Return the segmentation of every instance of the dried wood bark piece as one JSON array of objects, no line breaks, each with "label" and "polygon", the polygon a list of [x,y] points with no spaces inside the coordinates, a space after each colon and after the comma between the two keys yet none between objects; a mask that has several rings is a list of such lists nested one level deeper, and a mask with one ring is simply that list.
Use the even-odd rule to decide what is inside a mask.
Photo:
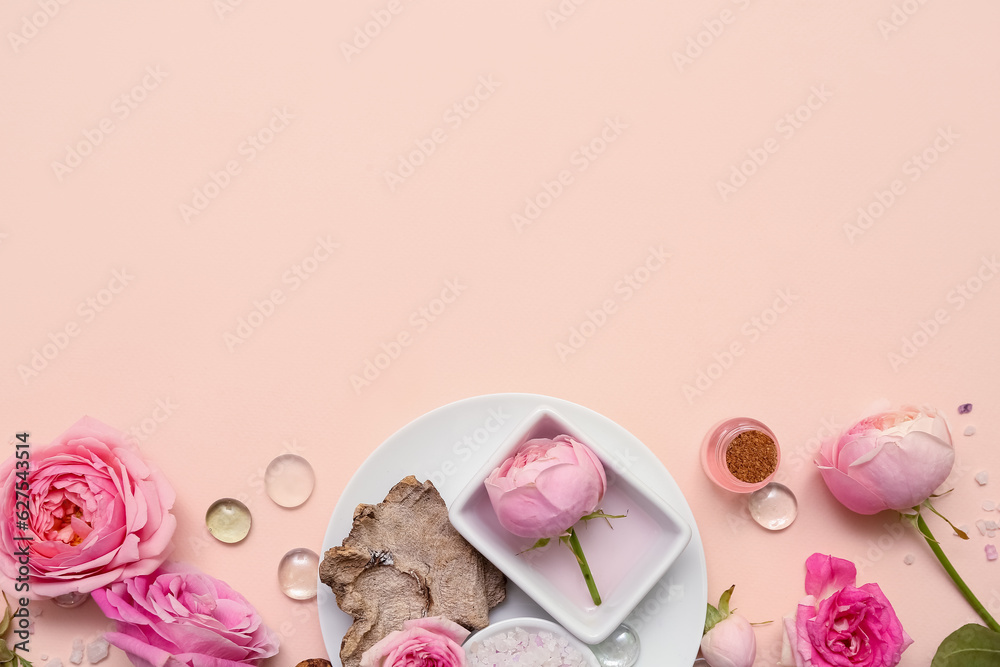
[{"label": "dried wood bark piece", "polygon": [[447,508],[431,481],[422,483],[409,475],[391,489],[383,502],[376,505],[361,504],[355,510],[352,530],[341,546],[328,549],[319,568],[320,579],[334,591],[339,608],[356,618],[342,641],[340,656],[344,667],[358,667],[363,652],[391,632],[401,629],[405,620],[427,616],[444,616],[471,630],[480,629],[488,625],[488,611],[505,599],[505,576],[461,537],[448,520]]}]

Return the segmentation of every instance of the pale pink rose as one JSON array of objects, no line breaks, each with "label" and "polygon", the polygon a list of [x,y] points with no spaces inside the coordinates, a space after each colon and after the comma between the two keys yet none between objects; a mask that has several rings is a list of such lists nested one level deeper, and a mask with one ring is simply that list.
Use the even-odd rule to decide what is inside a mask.
[{"label": "pale pink rose", "polygon": [[[175,500],[174,491],[160,472],[144,462],[120,432],[91,417],[84,417],[44,448],[31,452],[27,484],[19,476],[25,461],[10,457],[0,467],[0,588],[37,598],[47,598],[75,592],[85,593],[126,578],[154,571],[165,559],[177,521],[169,512]],[[17,516],[26,487],[29,506],[25,523],[21,524]],[[30,589],[18,588],[18,578],[26,569],[30,578]],[[29,542],[14,539],[23,534],[34,538]]]},{"label": "pale pink rose", "polygon": [[879,414],[862,420],[843,432],[837,440],[829,440],[822,445],[816,462],[829,489],[839,501],[852,511],[863,514],[873,514],[888,509],[908,512],[928,498],[947,478],[952,468],[955,455],[948,426],[943,417],[933,411],[907,407],[900,410]]},{"label": "pale pink rose", "polygon": [[467,663],[464,650],[461,645],[470,633],[463,627],[444,617],[437,616],[408,620],[404,622],[402,630],[392,632],[363,653],[361,660],[360,667],[466,667]]},{"label": "pale pink rose", "polygon": [[703,656],[711,667],[752,667],[756,656],[756,640],[753,628],[749,621],[743,617],[735,614],[731,614],[724,619],[715,624],[701,639],[701,650]]},{"label": "pale pink rose", "polygon": [[188,666],[193,667],[235,667],[250,664],[278,654],[278,638],[264,623],[255,608],[241,595],[226,584],[189,566],[171,563],[152,574],[133,578],[92,592],[92,597],[107,617],[117,623],[117,631],[104,634],[109,643],[123,650],[136,667]]},{"label": "pale pink rose", "polygon": [[893,608],[877,584],[871,583],[856,587],[856,567],[849,561],[817,553],[807,558],[806,595],[799,603],[795,614],[784,617],[782,665],[801,667],[893,667],[898,664],[904,651],[913,641],[902,628]]},{"label": "pale pink rose", "polygon": [[515,535],[537,539],[555,537],[563,534],[585,515],[594,511],[606,491],[607,481],[602,463],[591,449],[567,435],[560,435],[553,439],[536,439],[526,442],[513,457],[508,458],[487,477],[485,484],[493,507],[501,525]]}]

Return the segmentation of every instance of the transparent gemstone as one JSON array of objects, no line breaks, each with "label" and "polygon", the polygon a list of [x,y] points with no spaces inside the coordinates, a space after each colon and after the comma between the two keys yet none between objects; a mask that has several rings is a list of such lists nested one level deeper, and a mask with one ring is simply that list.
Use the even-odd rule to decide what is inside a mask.
[{"label": "transparent gemstone", "polygon": [[319,558],[317,554],[308,548],[296,548],[286,553],[282,558],[278,567],[278,578],[281,589],[287,597],[297,600],[307,600],[317,596],[317,576],[319,564]]},{"label": "transparent gemstone", "polygon": [[277,504],[283,507],[296,507],[302,504],[310,497],[315,485],[315,475],[312,467],[306,459],[293,454],[284,454],[273,459],[269,464],[265,472],[265,486],[268,496]]},{"label": "transparent gemstone", "polygon": [[602,642],[590,647],[603,667],[631,667],[637,663],[640,652],[640,643],[638,633],[626,624],[621,624]]},{"label": "transparent gemstone", "polygon": [[786,528],[793,523],[797,515],[797,501],[795,496],[789,488],[779,483],[773,482],[750,494],[748,505],[750,515],[757,523],[769,530],[780,530]]},{"label": "transparent gemstone", "polygon": [[52,602],[58,606],[66,608],[73,608],[81,605],[90,597],[89,594],[76,592],[71,592],[52,598]]},{"label": "transparent gemstone", "polygon": [[218,540],[225,543],[238,543],[246,537],[251,527],[252,519],[249,509],[240,501],[230,498],[223,498],[214,502],[209,508],[206,514],[206,524],[210,533]]}]

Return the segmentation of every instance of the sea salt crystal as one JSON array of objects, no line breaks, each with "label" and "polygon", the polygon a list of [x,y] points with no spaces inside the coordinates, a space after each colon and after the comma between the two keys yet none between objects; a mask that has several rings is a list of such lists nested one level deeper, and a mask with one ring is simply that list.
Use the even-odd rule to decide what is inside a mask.
[{"label": "sea salt crystal", "polygon": [[73,641],[71,654],[69,660],[72,664],[77,665],[82,663],[84,655],[84,644],[82,639],[78,638]]},{"label": "sea salt crystal", "polygon": [[588,664],[583,655],[575,648],[571,646],[566,638],[547,631],[533,633],[518,627],[513,630],[470,643],[468,650],[471,667],[584,667]]},{"label": "sea salt crystal", "polygon": [[[57,657],[46,663],[45,667],[63,667],[63,664],[60,658]],[[44,660],[46,657],[41,658]]]},{"label": "sea salt crystal", "polygon": [[915,561],[915,556],[912,554],[906,554],[903,560],[906,565],[912,565]]},{"label": "sea salt crystal", "polygon": [[987,520],[986,519],[985,524],[987,530],[995,530],[999,527],[998,526],[997,522],[994,520]]},{"label": "sea salt crystal", "polygon": [[985,547],[985,551],[987,560],[992,561],[997,560],[998,556],[997,548],[991,544],[987,544]]},{"label": "sea salt crystal", "polygon": [[988,482],[988,472],[984,470],[979,472],[975,475],[975,479],[980,486],[985,486]]},{"label": "sea salt crystal", "polygon": [[982,502],[982,509],[985,511],[992,511],[996,509],[996,502],[989,500],[987,500]]},{"label": "sea salt crystal", "polygon": [[971,436],[975,434],[976,430],[975,426],[970,425],[965,428],[963,432],[965,436]]},{"label": "sea salt crystal", "polygon": [[985,537],[987,529],[985,520],[980,519],[976,521],[977,528],[981,534]]},{"label": "sea salt crystal", "polygon": [[86,650],[87,659],[90,664],[96,664],[103,660],[108,656],[109,650],[109,644],[102,636],[87,645]]}]

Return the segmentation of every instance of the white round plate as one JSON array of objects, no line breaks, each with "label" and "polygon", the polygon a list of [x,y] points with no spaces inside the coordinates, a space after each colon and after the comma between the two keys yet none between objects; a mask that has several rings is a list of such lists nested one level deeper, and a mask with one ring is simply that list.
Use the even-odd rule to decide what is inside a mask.
[{"label": "white round plate", "polygon": [[[552,406],[594,437],[622,443],[620,454],[637,477],[659,494],[689,523],[693,532],[691,542],[667,573],[625,620],[640,634],[642,651],[637,667],[690,667],[696,657],[703,629],[707,599],[707,570],[702,542],[692,513],[677,484],[656,456],[624,428],[590,409],[562,400],[538,395],[513,393],[488,395],[466,399],[435,409],[403,427],[379,446],[352,477],[336,505],[323,542],[321,555],[334,546],[339,546],[350,531],[356,505],[380,503],[393,485],[409,474],[420,480],[431,479],[448,505],[512,430],[543,403]],[[319,583],[318,606],[321,630],[329,656],[337,665],[341,641],[354,619],[340,610],[329,587]],[[512,583],[507,583],[507,599],[491,611],[491,622],[521,616],[551,619],[545,612]]]}]

